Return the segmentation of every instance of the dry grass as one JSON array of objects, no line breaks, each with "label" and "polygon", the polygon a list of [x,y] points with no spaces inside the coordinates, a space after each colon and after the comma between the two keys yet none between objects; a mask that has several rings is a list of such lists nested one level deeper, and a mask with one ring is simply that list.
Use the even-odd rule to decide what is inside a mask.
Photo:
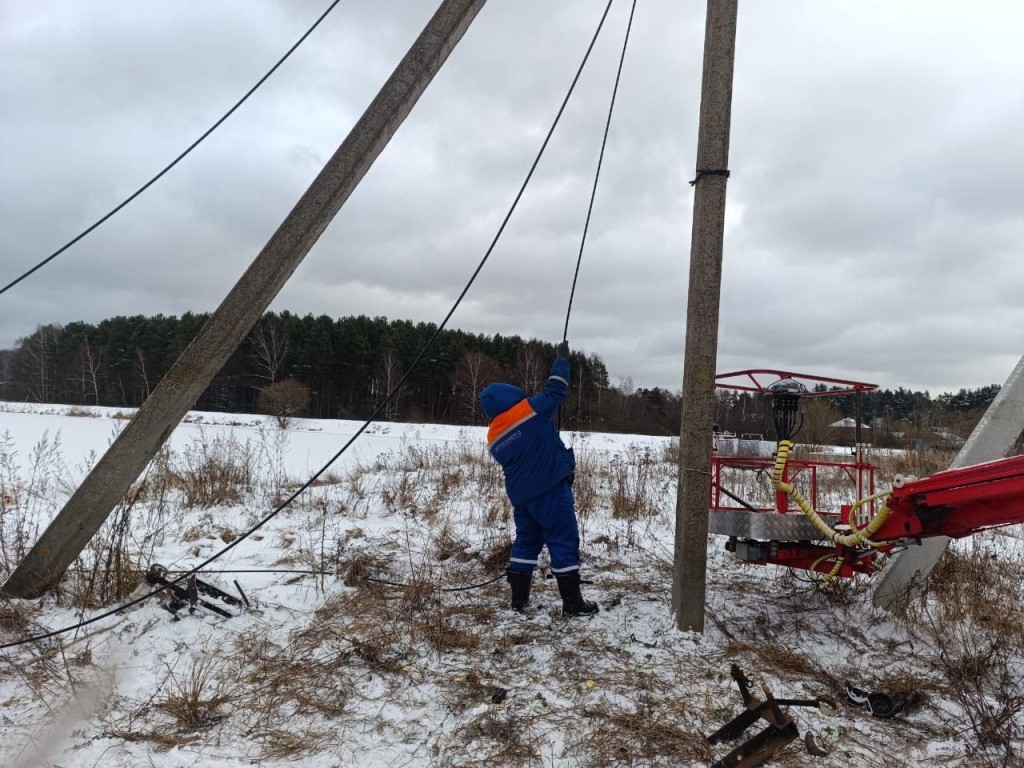
[{"label": "dry grass", "polygon": [[140,484],[116,506],[108,520],[68,570],[59,586],[58,597],[67,600],[71,606],[81,609],[99,608],[125,598],[142,582],[146,569],[142,562],[146,555],[140,552],[132,533],[137,519],[137,505],[143,490]]},{"label": "dry grass", "polygon": [[624,456],[612,462],[610,474],[612,486],[610,496],[611,518],[631,521],[638,521],[657,514],[656,500],[660,497],[652,486],[653,474],[655,470],[655,456],[651,450],[642,450],[633,455]]},{"label": "dry grass", "polygon": [[441,686],[446,706],[456,713],[461,713],[473,707],[490,702],[499,696],[500,689],[482,680],[478,672],[472,669],[464,674],[455,674]]},{"label": "dry grass", "polygon": [[677,701],[661,701],[656,707],[647,702],[630,711],[604,704],[587,709],[582,713],[583,721],[587,725],[585,737],[574,746],[586,756],[586,765],[598,768],[639,765],[652,766],[674,766],[697,762],[710,763],[714,758],[704,735],[689,728],[690,714],[685,705]]},{"label": "dry grass", "polygon": [[956,454],[954,451],[931,450],[927,451],[905,451],[893,454],[875,455],[871,459],[879,468],[878,476],[884,482],[890,482],[895,475],[923,477],[948,469]]},{"label": "dry grass", "polygon": [[261,747],[261,760],[295,760],[305,754],[318,751],[321,745],[332,735],[328,732],[306,729],[297,732],[293,730],[280,728],[272,728],[255,733],[253,737]]},{"label": "dry grass", "polygon": [[196,744],[201,741],[201,734],[191,731],[183,731],[179,729],[168,729],[164,728],[148,730],[130,730],[115,728],[110,728],[101,732],[104,737],[127,743],[138,743],[142,742],[152,744],[157,752],[165,752],[177,748]]},{"label": "dry grass", "polygon": [[155,704],[157,708],[170,715],[178,725],[189,728],[197,728],[212,725],[223,718],[221,707],[231,699],[231,695],[220,678],[223,671],[217,668],[222,662],[211,655],[205,655],[193,661],[189,669],[181,676],[170,674],[170,692]]},{"label": "dry grass", "polygon": [[976,742],[971,752],[977,765],[998,768],[1022,766],[1021,750],[1024,745],[1024,677],[1021,673],[1020,653],[1024,645],[1024,615],[1009,606],[1019,600],[1020,586],[1024,581],[1024,563],[1000,559],[996,553],[980,545],[968,550],[948,550],[930,580],[925,595],[907,605],[906,620],[909,628],[929,651],[930,665],[944,679],[948,695],[961,706]]},{"label": "dry grass", "polygon": [[508,563],[511,552],[513,540],[511,535],[505,535],[491,540],[489,547],[483,549],[478,556],[479,561],[487,572],[491,573],[505,568]]},{"label": "dry grass", "polygon": [[6,598],[0,598],[0,632],[0,636],[15,637],[28,634],[31,623],[28,606],[22,602],[12,602]]},{"label": "dry grass", "polygon": [[[915,660],[903,664],[900,648],[872,632],[872,616],[864,612],[867,579],[831,585],[802,583],[784,571],[723,571],[713,587],[718,624],[729,641],[694,651],[689,641],[631,631],[637,615],[661,632],[651,607],[666,611],[671,574],[671,511],[663,507],[678,471],[669,451],[630,449],[614,465],[581,447],[575,488],[588,574],[596,579],[584,592],[602,602],[602,614],[592,623],[562,619],[553,582],[534,583],[534,610],[523,617],[507,611],[507,585],[502,581],[465,592],[445,592],[499,575],[507,562],[513,529],[499,469],[480,447],[465,441],[457,447],[411,449],[335,476],[263,533],[286,553],[286,562],[313,563],[342,575],[341,583],[324,579],[300,595],[321,602],[314,614],[278,605],[273,620],[218,627],[217,635],[236,637],[235,646],[201,658],[178,674],[166,676],[159,700],[137,709],[136,722],[106,732],[124,740],[148,740],[158,749],[208,740],[202,729],[217,725],[213,733],[259,745],[252,761],[302,761],[350,727],[395,744],[421,738],[422,749],[407,764],[538,766],[573,759],[588,767],[708,764],[714,759],[704,737],[739,711],[739,697],[723,671],[735,659],[755,678],[776,680],[779,696],[837,695],[847,677],[888,692],[923,693],[929,723],[944,716],[942,706],[965,714],[977,766],[1006,765],[1011,746],[1019,743],[1023,691],[1010,673],[1024,643],[1024,629],[1008,607],[1023,578],[1015,567],[983,557],[945,561],[935,576],[945,585],[915,606]],[[138,525],[145,505],[172,498],[201,507],[234,498],[250,503],[260,497],[247,454],[230,457],[208,440],[209,461],[181,464],[168,455],[163,471],[138,487],[136,508],[125,511],[95,566],[133,574],[128,533]],[[68,666],[91,661],[86,646],[62,668],[55,653],[31,670],[40,697],[48,695]],[[236,529],[211,513],[190,516],[195,544],[229,541]],[[854,709],[832,735],[838,745],[864,740],[866,714]],[[899,759],[863,749],[826,765],[899,766]],[[906,745],[913,719],[889,725],[893,744]],[[837,654],[830,658],[813,646],[825,631]],[[780,766],[805,764],[795,748],[777,759]],[[12,631],[24,631],[31,616],[11,615]],[[916,473],[907,457],[885,472]],[[99,603],[112,598],[90,591],[88,599]]]},{"label": "dry grass", "polygon": [[813,682],[817,687],[834,692],[840,690],[841,682],[804,651],[787,644],[781,641],[756,643],[731,642],[725,646],[724,653],[726,658],[743,660],[749,663],[750,668],[794,682],[800,680]]},{"label": "dry grass", "polygon": [[494,609],[488,605],[469,604],[460,606],[439,606],[434,610],[418,617],[413,622],[414,631],[437,653],[452,651],[473,651],[480,647],[484,635],[494,615]]},{"label": "dry grass", "polygon": [[191,508],[208,508],[234,504],[245,498],[254,486],[254,457],[250,448],[233,439],[215,438],[211,440],[203,439],[196,441],[184,450],[180,459],[180,465],[174,472],[176,484],[182,494],[185,506]]},{"label": "dry grass", "polygon": [[446,745],[445,753],[439,757],[438,764],[444,766],[520,766],[537,764],[541,758],[541,741],[537,729],[539,715],[521,712],[504,708],[491,708],[481,716],[472,720],[469,724],[455,731],[453,740]]},{"label": "dry grass", "polygon": [[450,520],[446,520],[431,534],[431,543],[434,549],[433,556],[436,561],[443,562],[454,557],[463,561],[468,560],[470,556],[465,553],[470,549],[470,542],[466,537],[456,533]]},{"label": "dry grass", "polygon": [[89,418],[96,417],[96,413],[86,407],[78,406],[72,406],[65,411],[65,415],[71,417]]}]

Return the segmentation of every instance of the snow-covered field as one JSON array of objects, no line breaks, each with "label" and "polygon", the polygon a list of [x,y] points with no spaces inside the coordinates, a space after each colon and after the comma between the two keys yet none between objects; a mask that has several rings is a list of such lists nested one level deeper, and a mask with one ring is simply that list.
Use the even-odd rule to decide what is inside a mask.
[{"label": "snow-covered field", "polygon": [[[809,708],[791,708],[802,736],[810,731],[832,751],[812,758],[796,740],[770,764],[788,766],[1018,766],[1024,764],[1024,622],[1020,618],[1024,553],[1017,528],[960,541],[936,573],[935,588],[901,620],[871,608],[868,580],[821,584],[784,570],[737,563],[716,536],[710,541],[706,632],[678,633],[670,609],[676,464],[667,438],[572,434],[580,465],[576,488],[584,545],[585,595],[601,602],[601,614],[589,619],[562,619],[554,582],[535,579],[532,611],[522,616],[505,609],[507,586],[500,577],[512,534],[499,471],[486,455],[483,429],[376,423],[297,501],[209,566],[204,577],[236,595],[242,589],[252,607],[229,620],[205,612],[177,619],[154,601],[58,638],[0,651],[0,766],[362,766],[707,766],[731,749],[704,739],[742,709],[729,666],[739,664],[759,694],[761,682],[784,698],[833,697],[840,705],[834,717]],[[236,540],[324,464],[360,426],[355,422],[295,420],[283,431],[268,417],[192,413],[55,597],[0,603],[0,644],[66,626],[101,612],[112,587],[96,585],[96,573],[134,581],[116,587],[126,594],[152,563],[185,570]],[[0,403],[0,575],[5,577],[126,421],[116,410]],[[913,696],[913,706],[893,719],[875,718],[843,697],[844,679],[874,691]]]}]

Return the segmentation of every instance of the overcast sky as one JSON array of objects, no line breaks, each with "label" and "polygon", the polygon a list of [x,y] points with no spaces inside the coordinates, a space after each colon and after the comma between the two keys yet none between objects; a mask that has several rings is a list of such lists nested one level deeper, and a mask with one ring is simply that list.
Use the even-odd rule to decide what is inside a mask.
[{"label": "overcast sky", "polygon": [[[740,0],[718,369],[778,368],[940,392],[1003,382],[1024,350],[1024,3],[992,0]],[[200,135],[270,67],[328,5],[328,0],[88,0],[0,0],[0,280],[4,285],[106,213]],[[0,347],[9,347],[39,324],[214,309],[330,157],[438,5],[434,0],[342,0],[330,17],[250,101],[171,173],[97,231],[0,299]],[[375,165],[271,307],[292,312],[440,321],[479,261],[530,166],[601,15],[602,0],[491,0]],[[639,0],[569,330],[572,346],[603,357],[616,384],[629,375],[638,386],[680,388],[689,250],[705,4],[696,0]],[[616,0],[592,60],[520,208],[450,327],[559,341],[630,0]]]}]

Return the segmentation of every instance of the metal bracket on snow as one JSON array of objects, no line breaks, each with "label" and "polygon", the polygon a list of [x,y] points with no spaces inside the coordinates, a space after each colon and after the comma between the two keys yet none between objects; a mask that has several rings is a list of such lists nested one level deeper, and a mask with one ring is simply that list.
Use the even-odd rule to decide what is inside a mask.
[{"label": "metal bracket on snow", "polygon": [[[733,663],[730,673],[736,682],[746,709],[708,737],[709,744],[737,740],[747,728],[762,719],[768,724],[763,730],[734,749],[727,755],[713,764],[711,768],[750,768],[761,765],[770,759],[782,748],[800,736],[795,721],[781,708],[785,706],[815,707],[827,714],[833,714],[837,708],[836,702],[826,696],[808,700],[796,699],[776,699],[767,685],[761,685],[765,696],[763,701],[752,695],[749,690],[750,682],[737,665]],[[812,755],[823,756],[829,753],[809,732],[805,738],[806,749]]]},{"label": "metal bracket on snow", "polygon": [[[151,586],[164,587],[170,593],[161,605],[177,619],[181,618],[177,612],[187,608],[190,615],[195,613],[197,609],[201,608],[226,618],[238,615],[248,603],[243,594],[241,598],[230,594],[192,574],[182,583],[176,583],[167,578],[168,570],[160,564],[153,564],[145,576],[145,582]],[[210,600],[216,600],[237,609],[237,613],[233,613]]]}]

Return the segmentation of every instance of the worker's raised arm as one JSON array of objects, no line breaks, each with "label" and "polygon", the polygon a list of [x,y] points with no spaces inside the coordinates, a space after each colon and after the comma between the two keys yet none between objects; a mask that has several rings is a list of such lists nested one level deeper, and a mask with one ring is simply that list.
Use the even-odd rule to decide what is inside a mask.
[{"label": "worker's raised arm", "polygon": [[564,357],[559,357],[553,362],[550,375],[543,389],[537,394],[529,398],[530,405],[537,414],[546,417],[552,415],[567,397],[569,388],[570,365]]}]

